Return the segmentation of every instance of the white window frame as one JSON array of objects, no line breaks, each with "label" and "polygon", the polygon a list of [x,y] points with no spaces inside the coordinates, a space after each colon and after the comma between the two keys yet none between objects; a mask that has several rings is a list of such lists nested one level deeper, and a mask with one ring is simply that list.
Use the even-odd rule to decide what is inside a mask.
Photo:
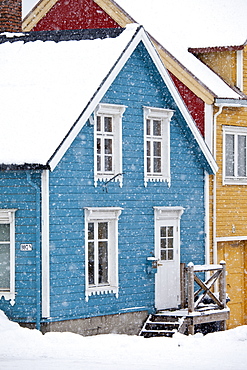
[{"label": "white window frame", "polygon": [[[118,299],[118,251],[118,221],[122,211],[122,208],[118,207],[105,207],[107,208],[99,207],[90,207],[85,209],[85,298],[87,302],[91,295],[99,294],[103,294],[114,293]],[[107,284],[89,285],[88,257],[88,224],[97,222],[108,222],[108,275],[109,283]]]},{"label": "white window frame", "polygon": [[227,134],[234,135],[234,139],[235,147],[236,148],[238,144],[238,140],[237,139],[239,135],[246,136],[246,145],[247,143],[247,128],[245,127],[233,126],[226,126],[226,125],[222,127],[223,131],[223,167],[222,171],[223,177],[223,185],[246,185],[247,183],[247,144],[246,147],[246,176],[240,177],[242,176],[238,176],[237,172],[238,162],[238,153],[235,149],[234,156],[234,175],[232,176],[227,176],[226,173],[226,136]]},{"label": "white window frame", "polygon": [[[122,124],[122,118],[124,111],[125,113],[126,106],[122,105],[104,104],[100,103],[94,113],[94,183],[96,187],[98,181],[102,181],[106,182],[112,179],[119,182],[120,187],[122,187]],[[97,138],[103,138],[106,133],[102,132],[99,134],[97,131],[97,116],[104,117],[112,117],[113,129],[111,137],[113,138],[113,154],[112,156],[113,160],[112,167],[113,167],[111,172],[99,172],[97,169]],[[116,175],[121,174],[118,176]]]},{"label": "white window frame", "polygon": [[[169,187],[171,182],[170,171],[170,121],[174,113],[175,112],[169,109],[150,107],[143,106],[144,112],[144,186],[146,187],[148,182],[167,182]],[[161,173],[148,173],[147,168],[147,142],[150,137],[155,141],[155,137],[147,134],[147,120],[161,120],[161,139],[156,141],[161,141]]]},{"label": "white window frame", "polygon": [[0,299],[2,296],[6,300],[10,300],[10,304],[14,306],[15,300],[15,213],[17,209],[0,209],[0,224],[9,224],[10,226],[10,285],[9,289],[4,290],[0,290]]}]

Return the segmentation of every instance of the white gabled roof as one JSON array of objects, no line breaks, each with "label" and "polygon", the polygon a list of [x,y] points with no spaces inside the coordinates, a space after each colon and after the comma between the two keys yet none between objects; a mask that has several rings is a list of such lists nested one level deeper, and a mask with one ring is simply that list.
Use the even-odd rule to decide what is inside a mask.
[{"label": "white gabled roof", "polygon": [[0,44],[0,99],[1,103],[0,116],[1,127],[0,144],[0,164],[35,164],[48,165],[53,170],[71,144],[110,86],[141,40],[143,42],[185,119],[212,172],[217,171],[217,166],[212,156],[160,59],[143,28],[137,25],[129,25],[120,35],[114,38],[75,41],[71,40],[57,42],[51,41],[30,41],[23,44],[23,41],[7,42]]},{"label": "white gabled roof", "polygon": [[1,130],[0,139],[0,163],[18,164],[29,163],[46,164],[78,118],[98,88],[136,32],[137,26],[129,27],[116,38],[109,38],[89,40],[56,41],[16,41],[11,44],[11,34],[9,35],[10,41],[0,44],[0,102],[1,106],[0,113]]}]

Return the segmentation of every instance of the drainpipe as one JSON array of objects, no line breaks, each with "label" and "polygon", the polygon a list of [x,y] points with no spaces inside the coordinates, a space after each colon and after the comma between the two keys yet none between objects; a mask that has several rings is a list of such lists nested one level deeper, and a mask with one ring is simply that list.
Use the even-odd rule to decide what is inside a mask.
[{"label": "drainpipe", "polygon": [[[217,229],[216,225],[217,219],[216,204],[217,198],[216,194],[217,188],[217,174],[214,175],[213,186],[213,263],[217,265],[217,240],[216,242]],[[217,113],[214,116],[214,128],[213,133],[214,137],[213,144],[213,154],[216,161],[217,161],[216,157],[217,151],[216,143],[217,139],[217,118],[222,112],[224,105],[219,105],[219,109]]]},{"label": "drainpipe", "polygon": [[40,213],[41,209],[40,202],[40,190],[39,186],[34,183],[31,179],[31,174],[27,171],[26,174],[27,182],[35,189],[36,201],[36,329],[40,331],[41,324],[40,326],[41,320],[41,298],[40,293],[41,295],[41,277],[40,279],[41,272],[40,261],[41,253],[41,249],[40,234],[41,230],[40,223]]}]

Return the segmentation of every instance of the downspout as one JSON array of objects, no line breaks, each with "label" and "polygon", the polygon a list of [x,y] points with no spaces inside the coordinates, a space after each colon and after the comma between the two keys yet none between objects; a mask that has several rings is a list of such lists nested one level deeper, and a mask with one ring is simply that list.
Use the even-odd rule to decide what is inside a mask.
[{"label": "downspout", "polygon": [[27,182],[35,189],[36,205],[36,329],[40,331],[41,324],[40,326],[41,320],[41,277],[40,279],[41,271],[40,263],[41,259],[41,248],[40,235],[41,229],[40,222],[41,212],[40,214],[41,209],[40,202],[40,188],[31,180],[31,176],[30,172],[26,172]]},{"label": "downspout", "polygon": [[[216,193],[217,189],[217,174],[214,174],[213,187],[213,263],[217,265],[217,243],[216,238],[217,232],[217,228],[216,224],[217,220],[217,214],[216,205],[217,197]],[[214,134],[213,147],[213,155],[216,161],[217,161],[216,157],[217,153],[217,148],[216,144],[217,140],[217,117],[222,113],[223,105],[219,105],[219,109],[218,111],[214,116],[214,129],[213,136]]]},{"label": "downspout", "polygon": [[205,202],[205,206],[204,204],[205,210],[205,263],[206,265],[210,264],[210,257],[209,238],[209,174],[205,171],[204,177],[205,179],[204,187],[204,191],[205,197],[204,195]]}]

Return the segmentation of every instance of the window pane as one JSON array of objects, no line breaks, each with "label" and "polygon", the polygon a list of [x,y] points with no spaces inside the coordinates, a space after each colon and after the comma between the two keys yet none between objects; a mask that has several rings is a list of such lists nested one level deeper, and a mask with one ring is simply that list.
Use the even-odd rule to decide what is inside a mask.
[{"label": "window pane", "polygon": [[166,235],[166,227],[161,227],[160,229],[160,233],[161,237],[165,237]]},{"label": "window pane", "polygon": [[234,135],[232,134],[226,134],[225,141],[225,152],[226,156],[225,161],[226,159],[225,168],[226,176],[234,176]]},{"label": "window pane", "polygon": [[161,157],[161,142],[158,142],[154,141],[153,144],[153,149],[155,158],[156,157]]},{"label": "window pane", "polygon": [[10,224],[0,224],[0,242],[10,241]]},{"label": "window pane", "polygon": [[95,283],[94,280],[94,244],[93,242],[89,242],[88,245],[88,281],[90,285],[91,285]]},{"label": "window pane", "polygon": [[154,158],[154,173],[161,173],[161,158]]},{"label": "window pane", "polygon": [[97,138],[97,154],[101,154],[101,139],[99,138]]},{"label": "window pane", "polygon": [[110,156],[106,156],[105,159],[105,171],[112,171],[112,157]]},{"label": "window pane", "polygon": [[166,260],[167,259],[166,254],[166,250],[161,250],[161,260]]},{"label": "window pane", "polygon": [[147,141],[147,156],[150,156],[151,152],[151,145],[150,141]]},{"label": "window pane", "polygon": [[112,132],[112,117],[104,117],[104,131],[107,132]]},{"label": "window pane", "polygon": [[97,158],[97,171],[101,171],[101,156],[98,155]]},{"label": "window pane", "polygon": [[173,238],[168,238],[168,248],[173,248]]},{"label": "window pane", "polygon": [[105,150],[105,154],[112,154],[112,139],[105,139],[104,148]]},{"label": "window pane", "polygon": [[108,224],[107,222],[103,222],[98,224],[98,239],[108,239]]},{"label": "window pane", "polygon": [[168,250],[168,260],[173,260],[173,250]]},{"label": "window pane", "polygon": [[246,177],[246,136],[242,135],[238,135],[238,176]]},{"label": "window pane", "polygon": [[10,244],[0,244],[0,289],[4,290],[9,289],[10,289]]},{"label": "window pane", "polygon": [[150,158],[147,158],[147,172],[150,173],[151,171],[151,162]]},{"label": "window pane", "polygon": [[171,226],[167,228],[168,230],[168,236],[171,236],[169,237],[173,236],[173,227]]},{"label": "window pane", "polygon": [[97,131],[101,131],[101,117],[99,116],[97,116]]},{"label": "window pane", "polygon": [[150,122],[149,118],[148,120],[147,118],[146,125],[146,130],[147,132],[146,133],[147,135],[151,135]]},{"label": "window pane", "polygon": [[94,223],[89,223],[88,226],[88,238],[89,240],[93,240],[94,238]]},{"label": "window pane", "polygon": [[161,136],[161,121],[159,120],[153,120],[153,135],[156,136]]},{"label": "window pane", "polygon": [[98,250],[99,256],[99,284],[104,284],[108,283],[108,256],[107,245],[108,245],[107,241],[103,242],[99,242]]},{"label": "window pane", "polygon": [[167,247],[167,240],[164,238],[163,237],[160,241],[160,247],[164,249]]}]

